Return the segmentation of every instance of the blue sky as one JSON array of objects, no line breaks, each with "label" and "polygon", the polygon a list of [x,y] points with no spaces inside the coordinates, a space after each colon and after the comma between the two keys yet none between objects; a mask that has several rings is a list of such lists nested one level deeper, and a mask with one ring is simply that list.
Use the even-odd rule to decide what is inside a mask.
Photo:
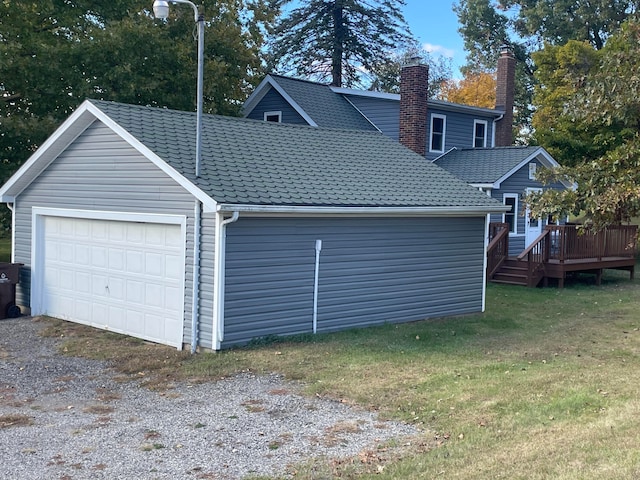
[{"label": "blue sky", "polygon": [[463,41],[457,30],[459,26],[457,17],[452,8],[454,0],[406,0],[404,11],[405,18],[413,34],[425,48],[435,56],[442,55],[452,59],[453,73],[456,78],[460,76],[459,68],[466,63]]}]

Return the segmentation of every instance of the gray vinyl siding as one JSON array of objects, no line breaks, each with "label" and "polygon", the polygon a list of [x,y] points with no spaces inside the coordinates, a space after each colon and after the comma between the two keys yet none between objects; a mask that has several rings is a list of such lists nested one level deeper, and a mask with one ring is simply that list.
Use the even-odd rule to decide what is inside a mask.
[{"label": "gray vinyl siding", "polygon": [[318,333],[351,328],[477,312],[482,310],[484,243],[484,217],[464,218],[383,218],[263,219],[242,217],[236,223],[230,224],[227,230],[224,347],[245,343],[255,337],[304,333],[312,332],[315,255],[315,240],[323,240],[319,270]]},{"label": "gray vinyl siding", "polygon": [[[191,319],[193,256],[193,233],[194,197],[104,125],[96,121],[82,134],[17,197],[15,204],[15,261],[25,264],[17,294],[18,305],[29,306],[32,220],[32,206],[44,207],[119,212],[170,214],[187,216],[187,228],[185,268],[185,319],[184,338],[186,343],[190,342]],[[202,242],[206,246],[205,263],[208,267],[202,270],[201,283],[203,292],[213,291],[213,268],[208,268],[212,261],[213,239]],[[205,317],[212,318],[212,307],[208,293],[205,293],[201,313]],[[203,322],[202,335],[206,338],[211,338],[211,322]]]},{"label": "gray vinyl siding", "polygon": [[[504,194],[515,194],[519,196],[518,202],[517,231],[517,235],[510,235],[509,242],[509,255],[516,256],[523,252],[525,245],[525,215],[524,206],[520,197],[525,194],[527,188],[564,189],[564,185],[558,182],[550,185],[544,185],[537,181],[529,179],[529,164],[527,163],[508,178],[501,183],[500,189],[493,189],[491,196],[502,203]],[[491,215],[491,222],[502,222],[502,215]],[[538,169],[544,168],[538,160],[533,160],[537,165]],[[547,219],[542,219],[543,223],[543,229],[547,223]]]},{"label": "gray vinyl siding", "polygon": [[[432,160],[436,158],[454,147],[461,148],[473,148],[474,144],[474,121],[479,120],[487,122],[487,147],[491,146],[492,133],[493,129],[493,117],[488,116],[472,115],[460,112],[454,112],[443,109],[434,108],[430,108],[428,112],[427,135],[427,150],[426,158]],[[446,117],[445,143],[444,152],[429,152],[431,133],[431,116],[434,114],[442,115]]]},{"label": "gray vinyl siding", "polygon": [[[445,144],[444,153],[453,147],[464,148],[472,148],[474,139],[474,120],[487,121],[487,147],[491,146],[494,116],[483,116],[475,112],[471,114],[429,106],[427,117],[427,149],[426,159],[433,160],[443,153],[429,152],[431,123],[431,114],[445,115],[446,119]],[[357,108],[385,135],[397,141],[399,140],[399,112],[400,106],[399,101],[352,95],[344,95]]]},{"label": "gray vinyl siding", "polygon": [[282,112],[281,123],[308,125],[308,123],[275,89],[271,88],[264,96],[252,111],[247,116],[247,118],[258,120],[264,120],[264,112],[280,111]]},{"label": "gray vinyl siding", "polygon": [[399,102],[396,100],[389,100],[353,95],[345,95],[345,97],[372,123],[385,135],[397,141],[399,140]]}]

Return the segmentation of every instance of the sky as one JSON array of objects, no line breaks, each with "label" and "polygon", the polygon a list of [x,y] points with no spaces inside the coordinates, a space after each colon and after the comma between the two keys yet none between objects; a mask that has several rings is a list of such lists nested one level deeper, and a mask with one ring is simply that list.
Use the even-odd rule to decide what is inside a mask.
[{"label": "sky", "polygon": [[436,57],[442,55],[452,59],[452,66],[454,77],[460,77],[459,68],[466,63],[462,37],[458,32],[459,26],[457,16],[452,10],[454,0],[406,0],[406,5],[404,9],[404,15],[412,33],[427,51],[431,52]]}]

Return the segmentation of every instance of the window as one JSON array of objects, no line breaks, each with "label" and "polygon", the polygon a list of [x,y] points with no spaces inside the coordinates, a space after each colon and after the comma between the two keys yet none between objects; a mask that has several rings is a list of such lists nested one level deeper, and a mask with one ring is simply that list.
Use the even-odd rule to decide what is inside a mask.
[{"label": "window", "polygon": [[513,194],[505,194],[503,197],[503,204],[512,208],[508,211],[503,214],[503,222],[509,224],[509,232],[515,234],[517,233],[517,217],[518,199],[517,195]]},{"label": "window", "polygon": [[269,112],[264,112],[264,116],[263,117],[264,121],[270,122],[281,123],[282,119],[282,112],[280,111],[267,111]]},{"label": "window", "polygon": [[531,180],[535,180],[536,178],[537,164],[534,162],[528,164],[529,170],[529,179]]},{"label": "window", "polygon": [[431,118],[431,127],[430,150],[432,152],[438,152],[440,153],[444,152],[445,144],[446,118],[444,115],[433,114]]},{"label": "window", "polygon": [[487,122],[480,120],[474,120],[474,137],[473,144],[474,148],[485,148],[487,145]]}]

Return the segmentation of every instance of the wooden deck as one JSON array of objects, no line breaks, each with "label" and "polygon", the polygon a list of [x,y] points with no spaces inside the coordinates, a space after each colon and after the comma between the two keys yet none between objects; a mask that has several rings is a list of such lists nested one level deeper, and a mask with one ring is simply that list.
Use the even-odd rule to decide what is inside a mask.
[{"label": "wooden deck", "polygon": [[559,288],[563,288],[567,274],[580,273],[595,274],[596,284],[600,284],[604,269],[628,270],[633,280],[636,261],[637,226],[613,226],[601,232],[581,232],[576,225],[547,226],[542,234],[524,251],[516,258],[508,258],[508,234],[506,224],[492,223],[490,227],[490,240],[487,252],[487,281],[515,284],[534,287],[542,283],[546,286],[551,278],[557,280]]}]

